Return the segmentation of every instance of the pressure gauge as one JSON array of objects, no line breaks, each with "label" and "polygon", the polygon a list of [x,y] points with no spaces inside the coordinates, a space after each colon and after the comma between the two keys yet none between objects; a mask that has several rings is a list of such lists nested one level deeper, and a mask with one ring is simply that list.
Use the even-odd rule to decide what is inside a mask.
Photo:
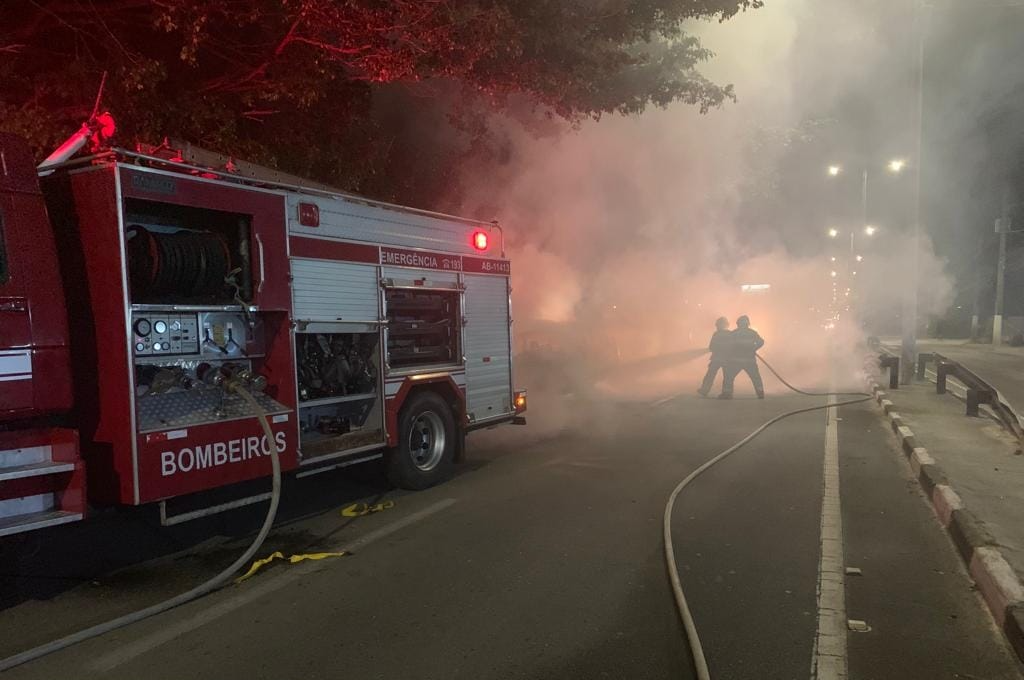
[{"label": "pressure gauge", "polygon": [[148,319],[139,318],[134,325],[135,334],[141,337],[146,337],[150,334],[152,327]]},{"label": "pressure gauge", "polygon": [[153,328],[157,334],[163,334],[167,332],[167,323],[162,320],[158,320],[153,324]]}]

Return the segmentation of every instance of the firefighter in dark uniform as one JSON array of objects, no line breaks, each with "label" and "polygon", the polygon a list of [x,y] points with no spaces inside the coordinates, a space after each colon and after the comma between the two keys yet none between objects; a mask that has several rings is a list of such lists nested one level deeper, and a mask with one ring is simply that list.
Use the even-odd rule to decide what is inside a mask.
[{"label": "firefighter in dark uniform", "polygon": [[712,336],[709,345],[711,356],[708,367],[701,386],[697,391],[702,397],[708,395],[720,370],[724,370],[727,352],[727,345],[730,335],[728,318],[721,317],[715,321],[716,330]]},{"label": "firefighter in dark uniform", "polygon": [[756,352],[765,344],[763,339],[754,329],[750,328],[750,319],[745,315],[738,318],[736,322],[736,329],[731,332],[728,339],[728,355],[725,363],[723,387],[720,399],[731,399],[733,395],[734,383],[735,378],[740,371],[745,371],[750,378],[758,398],[763,400],[764,396],[763,382],[757,364]]}]

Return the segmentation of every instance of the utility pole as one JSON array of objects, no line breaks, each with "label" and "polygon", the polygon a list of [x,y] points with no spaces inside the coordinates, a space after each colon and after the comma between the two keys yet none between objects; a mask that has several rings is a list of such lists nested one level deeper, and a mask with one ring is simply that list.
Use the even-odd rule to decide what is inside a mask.
[{"label": "utility pole", "polygon": [[916,122],[917,132],[914,172],[913,217],[910,263],[910,280],[905,292],[903,315],[903,330],[900,365],[900,384],[911,384],[914,379],[916,367],[916,356],[919,259],[921,222],[921,203],[924,97],[924,83],[925,53],[930,12],[931,6],[922,1],[918,5],[917,96]]},{"label": "utility pole", "polygon": [[999,234],[999,252],[997,264],[997,269],[995,303],[993,325],[992,344],[997,346],[1002,344],[1003,333],[1002,328],[1004,304],[1004,288],[1007,242],[1008,234],[1011,228],[1010,219],[1010,188],[1008,183],[1003,190],[1001,216],[996,223],[996,229]]}]

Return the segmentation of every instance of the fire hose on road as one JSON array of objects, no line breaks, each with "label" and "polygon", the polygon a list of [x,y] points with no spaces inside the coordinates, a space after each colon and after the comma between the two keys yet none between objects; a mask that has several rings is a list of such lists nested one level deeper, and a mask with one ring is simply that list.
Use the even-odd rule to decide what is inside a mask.
[{"label": "fire hose on road", "polygon": [[[0,672],[4,671],[154,616],[204,596],[227,584],[254,556],[264,542],[275,520],[281,493],[281,467],[276,447],[271,444],[270,453],[272,464],[272,490],[270,506],[262,526],[249,548],[228,567],[216,576],[188,591],[165,601],[92,627],[0,660]],[[677,569],[671,532],[671,519],[676,498],[694,480],[706,471],[743,447],[777,422],[799,414],[860,403],[872,399],[869,394],[857,392],[833,393],[817,393],[801,390],[788,383],[767,361],[758,356],[768,369],[789,389],[799,394],[818,397],[855,396],[859,398],[793,410],[774,416],[734,445],[702,464],[678,484],[670,495],[665,510],[663,528],[666,563],[677,607],[700,680],[710,680],[710,675],[695,623],[684,594]],[[223,387],[244,399],[258,416],[260,424],[268,441],[273,442],[274,437],[265,413],[255,399],[241,382],[233,380]]]},{"label": "fire hose on road", "polygon": [[263,409],[240,379],[232,379],[224,383],[225,391],[235,393],[247,402],[257,416],[268,443],[272,466],[272,489],[269,508],[259,532],[247,550],[235,561],[216,576],[186,592],[161,602],[14,655],[0,660],[0,672],[4,671],[64,649],[79,643],[138,622],[202,597],[230,582],[237,572],[248,564],[264,542],[275,520],[281,493],[281,467],[273,433]]},{"label": "fire hose on road", "polygon": [[711,677],[693,616],[688,605],[681,583],[675,557],[672,534],[672,517],[676,499],[687,486],[702,474],[749,443],[773,425],[784,419],[801,414],[865,402],[873,398],[870,394],[862,392],[831,392],[819,393],[802,390],[790,384],[761,356],[756,356],[781,383],[794,392],[805,396],[826,397],[854,396],[858,398],[787,411],[771,418],[734,445],[716,455],[695,469],[674,488],[667,501],[663,519],[663,535],[666,564],[672,589],[680,618],[683,624],[688,644],[699,680],[710,680]]}]

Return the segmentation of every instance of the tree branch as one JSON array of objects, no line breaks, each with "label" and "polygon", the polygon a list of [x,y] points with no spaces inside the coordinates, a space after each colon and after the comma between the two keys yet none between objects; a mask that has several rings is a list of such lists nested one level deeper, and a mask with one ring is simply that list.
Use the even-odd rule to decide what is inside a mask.
[{"label": "tree branch", "polygon": [[[237,79],[230,79],[226,76],[214,80],[202,88],[205,93],[219,90],[230,90],[237,91],[253,81],[261,80],[274,59],[268,59]],[[279,58],[290,43],[296,39],[295,35],[304,17],[300,16],[293,21],[284,37],[278,43],[273,52],[273,58]],[[235,81],[229,84],[229,80]]]},{"label": "tree branch", "polygon": [[354,56],[363,54],[372,49],[373,45],[363,45],[359,47],[348,48],[344,48],[321,41],[309,38],[301,37],[294,37],[292,41],[310,45],[329,53],[347,56]]}]

